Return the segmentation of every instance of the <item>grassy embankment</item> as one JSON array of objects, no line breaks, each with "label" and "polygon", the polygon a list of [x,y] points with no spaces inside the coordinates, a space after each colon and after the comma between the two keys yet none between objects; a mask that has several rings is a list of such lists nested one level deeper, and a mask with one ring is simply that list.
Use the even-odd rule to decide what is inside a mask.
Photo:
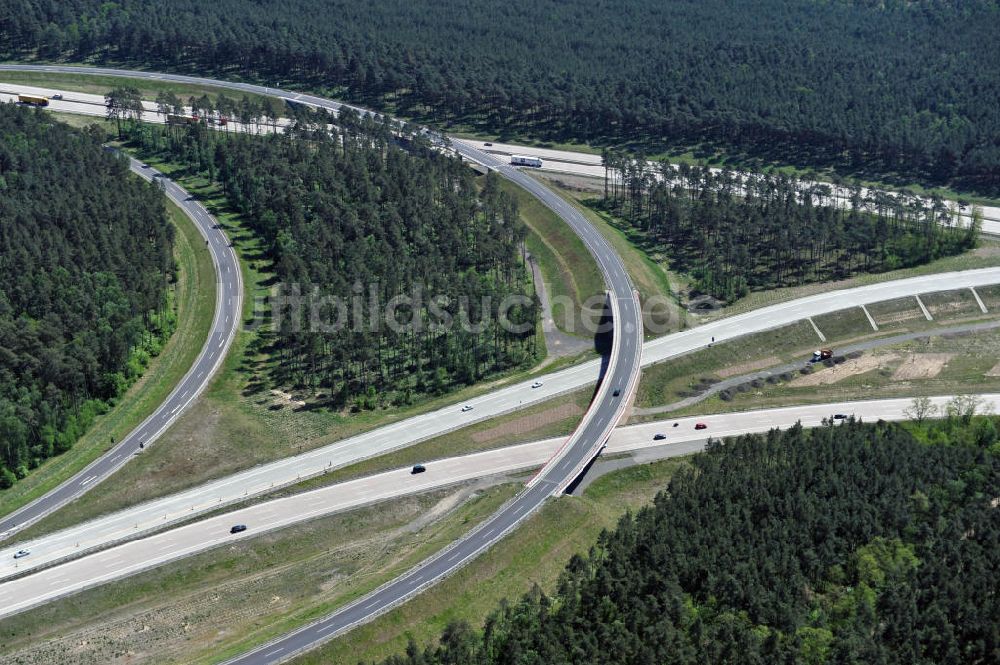
[{"label": "grassy embankment", "polygon": [[193,364],[210,330],[215,308],[215,273],[211,257],[198,230],[187,216],[175,205],[168,203],[169,218],[177,229],[174,253],[179,268],[177,284],[172,285],[174,302],[177,309],[177,328],[158,357],[153,359],[140,379],[122,396],[108,413],[98,417],[94,425],[68,452],[48,460],[30,475],[10,489],[0,493],[0,514],[6,514],[46,493],[79,471],[109,448],[111,440],[119,441],[133,429],[161,403]]},{"label": "grassy embankment", "polygon": [[[553,318],[560,330],[581,334],[586,329],[582,326],[581,315],[584,302],[592,296],[604,294],[605,287],[599,270],[594,259],[580,238],[554,213],[535,198],[522,189],[504,179],[502,188],[516,199],[521,216],[530,231],[526,239],[527,248],[538,261],[549,297],[553,304]],[[557,305],[562,299],[572,302],[572,311],[567,312],[565,307]]]}]

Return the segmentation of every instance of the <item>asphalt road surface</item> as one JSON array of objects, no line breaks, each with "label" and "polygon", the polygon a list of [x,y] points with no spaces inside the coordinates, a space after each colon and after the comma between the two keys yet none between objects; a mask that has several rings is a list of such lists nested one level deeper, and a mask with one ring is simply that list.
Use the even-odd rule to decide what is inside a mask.
[{"label": "asphalt road surface", "polygon": [[[37,551],[37,559],[49,561],[135,535],[191,516],[356,461],[388,452],[481,420],[521,408],[596,382],[599,364],[593,361],[542,377],[543,386],[533,390],[526,381],[468,401],[475,410],[463,413],[457,404],[391,425],[300,455],[250,469],[207,484],[60,532],[56,538],[30,543],[17,543],[11,551],[26,545]],[[1000,283],[1000,267],[981,270],[919,277],[830,292],[795,300],[714,322],[692,330],[666,336],[643,345],[643,365],[660,362],[703,347],[713,340],[722,341],[846,307],[939,290]],[[471,152],[466,155],[481,160],[530,187],[540,187],[533,179],[496,160]],[[5,550],[0,550],[0,579],[14,573],[13,564]],[[553,202],[565,214],[576,212],[559,198]]]},{"label": "asphalt road surface", "polygon": [[[70,91],[11,83],[0,82],[0,101],[16,103],[18,94],[28,94],[49,97],[49,104],[44,110],[98,117],[103,119],[107,117],[107,109],[103,95]],[[213,119],[208,126],[222,131],[242,132],[260,134],[283,131],[291,122],[288,118],[280,118],[273,126],[269,123],[243,124],[233,120],[228,120],[226,125],[220,125]],[[156,102],[142,101],[144,109],[142,121],[157,124],[166,124],[167,116],[159,114]],[[191,111],[190,107],[184,107],[183,113],[189,115]],[[53,97],[60,94],[59,100]]]},{"label": "asphalt road surface", "polygon": [[70,479],[43,496],[0,519],[0,534],[7,538],[16,535],[16,531],[54,511],[94,487],[124,465],[145,446],[152,444],[184,411],[206,386],[220,365],[236,333],[241,314],[243,293],[242,279],[237,258],[224,233],[216,228],[216,220],[198,203],[190,199],[187,192],[154,170],[130,158],[130,170],[147,180],[157,179],[163,183],[166,195],[188,215],[205,238],[215,266],[217,286],[215,313],[210,334],[194,364],[162,404],[136,428],[123,439],[111,446],[108,451]]},{"label": "asphalt road surface", "polygon": [[[606,371],[594,399],[577,430],[525,489],[488,520],[484,528],[477,529],[450,548],[447,556],[435,556],[407,575],[381,589],[373,602],[359,612],[367,618],[410,597],[416,591],[410,586],[417,580],[420,588],[439,579],[494,543],[540,506],[551,495],[562,491],[599,451],[627,408],[638,381],[643,330],[638,298],[623,264],[606,239],[578,211],[549,189],[500,160],[474,148],[459,145],[458,150],[463,157],[493,169],[529,191],[557,214],[579,235],[599,264],[608,291],[613,324],[613,344]],[[337,111],[342,107],[339,103],[317,97],[284,93],[256,86],[212,82],[213,85],[246,90],[260,94],[279,96]],[[274,662],[275,653],[252,652],[241,658],[245,662]],[[167,79],[170,75],[135,72],[133,76]],[[302,640],[304,634],[300,631],[287,639]]]}]

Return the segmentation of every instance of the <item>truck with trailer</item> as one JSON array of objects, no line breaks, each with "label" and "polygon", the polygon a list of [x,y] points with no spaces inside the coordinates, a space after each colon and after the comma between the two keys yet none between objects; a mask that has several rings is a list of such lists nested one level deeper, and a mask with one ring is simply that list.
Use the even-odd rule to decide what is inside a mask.
[{"label": "truck with trailer", "polygon": [[510,164],[513,166],[525,166],[538,168],[542,166],[542,160],[536,157],[519,155],[511,155]]},{"label": "truck with trailer", "polygon": [[24,104],[42,107],[48,106],[49,102],[48,98],[43,96],[26,94],[18,94],[18,102]]}]

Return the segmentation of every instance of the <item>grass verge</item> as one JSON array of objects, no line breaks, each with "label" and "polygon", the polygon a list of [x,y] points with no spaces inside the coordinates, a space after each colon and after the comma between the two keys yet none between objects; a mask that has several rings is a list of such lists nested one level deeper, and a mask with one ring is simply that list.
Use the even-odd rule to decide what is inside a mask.
[{"label": "grass verge", "polygon": [[[969,307],[970,292],[965,291],[946,291],[920,297],[936,310],[933,321],[925,320],[913,298],[878,303],[868,308],[876,318],[888,322],[894,314],[906,316],[874,331],[859,307],[815,317],[814,322],[828,339],[822,343],[806,320],[777,329],[722,343],[645,369],[637,401],[639,408],[650,408],[672,403],[699,393],[718,381],[793,362],[805,363],[813,350],[822,346],[836,350],[849,344],[873,342],[902,334],[919,333],[925,342],[904,342],[866,350],[863,356],[898,355],[897,362],[872,364],[868,361],[835,366],[837,372],[847,372],[842,379],[805,387],[797,372],[791,381],[773,377],[730,391],[730,399],[714,396],[693,405],[670,412],[671,416],[700,414],[803,403],[917,394],[940,394],[994,389],[1000,383],[987,375],[995,362],[1000,345],[981,344],[973,349],[945,351],[937,347],[957,346],[953,340],[966,338],[966,333],[939,335],[941,329],[995,319],[996,314],[982,314],[977,305],[974,310]],[[906,356],[921,353],[949,353],[957,356],[936,376],[909,380],[891,377]],[[1000,331],[984,331],[969,335],[970,340],[1000,339]],[[816,376],[827,370],[821,364],[811,367]],[[649,414],[635,420],[657,419],[664,416]]]},{"label": "grass verge", "polygon": [[940,395],[989,393],[1000,391],[1000,330],[935,336],[931,330],[926,337],[865,352],[858,358],[830,368],[818,368],[808,377],[796,376],[791,381],[765,382],[751,390],[735,393],[729,402],[714,396],[695,406],[674,412],[670,415],[692,415],[696,413],[715,413],[843,401]]},{"label": "grass verge", "polygon": [[662,335],[663,328],[676,331],[685,327],[686,314],[676,304],[673,286],[663,264],[665,258],[651,252],[651,247],[644,246],[638,234],[609,216],[597,212],[587,204],[599,195],[592,192],[562,186],[559,177],[550,178],[543,173],[532,173],[548,185],[556,187],[559,194],[578,209],[605,237],[622,260],[644,305],[652,297],[665,298],[670,306],[653,310]]},{"label": "grass verge", "polygon": [[[565,332],[571,332],[567,322],[572,321],[572,330],[579,331],[585,330],[580,319],[584,302],[591,296],[604,294],[605,288],[599,268],[583,242],[568,226],[565,222],[533,196],[507,180],[501,180],[501,187],[516,200],[522,219],[530,230],[525,242],[530,252],[538,261],[550,300],[553,304],[553,317],[559,328]],[[565,307],[558,304],[563,299],[568,299],[572,304],[572,310],[567,312]]]},{"label": "grass verge", "polygon": [[82,469],[108,449],[112,439],[119,441],[156,409],[193,364],[208,335],[214,314],[215,300],[215,273],[211,257],[197,228],[178,207],[168,202],[169,218],[177,229],[174,252],[179,269],[177,283],[173,286],[177,308],[177,328],[158,357],[152,360],[141,378],[121,397],[110,411],[97,419],[94,425],[68,452],[47,461],[26,478],[0,494],[0,514],[6,514],[46,493]]}]

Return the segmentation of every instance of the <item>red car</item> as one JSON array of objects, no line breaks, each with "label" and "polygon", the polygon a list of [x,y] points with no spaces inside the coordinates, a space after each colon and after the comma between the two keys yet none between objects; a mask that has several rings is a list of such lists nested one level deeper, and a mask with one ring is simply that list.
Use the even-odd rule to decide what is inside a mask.
[{"label": "red car", "polygon": [[702,422],[698,422],[697,424],[696,422],[694,429],[698,430],[702,430],[707,429],[707,424],[706,424]]}]

